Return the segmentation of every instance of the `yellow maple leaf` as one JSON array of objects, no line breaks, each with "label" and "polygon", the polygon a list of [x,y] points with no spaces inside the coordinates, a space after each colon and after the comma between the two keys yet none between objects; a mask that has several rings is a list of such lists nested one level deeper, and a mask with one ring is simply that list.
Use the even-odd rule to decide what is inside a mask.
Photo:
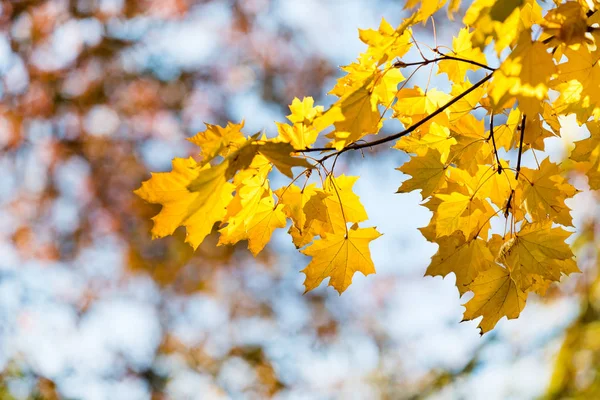
[{"label": "yellow maple leaf", "polygon": [[278,130],[278,136],[275,141],[290,143],[295,150],[301,150],[308,149],[316,142],[319,133],[336,122],[344,119],[341,110],[338,106],[334,106],[325,112],[311,119],[305,119],[301,122],[297,122],[292,125],[276,122]]},{"label": "yellow maple leaf", "polygon": [[[427,19],[440,9],[446,4],[447,0],[407,0],[405,4],[405,9],[412,8],[416,8],[418,4],[419,6],[415,13],[418,15],[418,21],[427,21]],[[457,9],[458,7],[455,0],[450,9]]]},{"label": "yellow maple leaf", "polygon": [[[320,210],[315,214],[319,219],[325,212],[328,220],[327,232],[341,232],[346,230],[346,224],[349,222],[355,223],[364,221],[368,219],[367,213],[358,196],[354,193],[352,189],[359,177],[341,175],[337,177],[329,175],[324,183],[323,187],[324,191],[328,195],[319,198],[315,198],[315,201],[322,199],[324,210]],[[319,209],[315,206],[315,210]]]},{"label": "yellow maple leaf", "polygon": [[291,144],[294,149],[308,149],[317,139],[319,132],[311,126],[307,126],[303,124],[297,123],[293,125],[288,125],[290,124],[275,122],[278,129],[278,140]]},{"label": "yellow maple leaf", "polygon": [[454,231],[459,231],[463,232],[465,236],[471,239],[471,233],[479,228],[478,224],[481,219],[486,220],[481,216],[484,214],[491,214],[493,211],[486,202],[472,196],[466,195],[456,192],[449,194],[439,194],[435,195],[442,200],[436,212],[436,232],[438,237],[441,236],[451,235]]},{"label": "yellow maple leaf", "polygon": [[291,193],[281,191],[282,200],[286,207],[284,210],[295,222],[290,230],[295,246],[299,248],[309,243],[316,235],[323,236],[332,232],[337,233],[346,231],[348,222],[354,223],[364,221],[368,218],[367,214],[358,196],[351,190],[358,178],[343,175],[336,177],[329,175],[325,181],[322,189],[318,189],[312,185],[308,186],[303,193],[297,189],[291,187]]},{"label": "yellow maple leaf", "polygon": [[176,228],[182,225],[186,227],[186,240],[192,247],[197,248],[212,230],[214,224],[224,218],[226,213],[226,207],[231,200],[234,187],[225,177],[227,166],[226,162],[214,168],[207,164],[200,166],[191,158],[186,159],[176,158],[172,162],[173,168],[171,172],[159,173],[154,173],[150,180],[143,182],[141,187],[134,192],[143,199],[151,203],[162,204],[162,210],[153,218],[154,224],[152,234],[154,238],[160,238],[172,234]]},{"label": "yellow maple leaf", "polygon": [[[434,112],[443,105],[447,103],[451,100],[451,96],[448,94],[435,89],[431,89],[425,92],[419,87],[413,88],[405,88],[399,91],[396,96],[397,100],[393,107],[394,113],[394,117],[400,120],[405,126],[409,126],[419,121]],[[449,111],[439,114],[428,123],[421,126],[419,130],[412,133],[419,136],[422,132],[426,132],[431,122],[437,122],[443,126],[448,126],[448,121]]]},{"label": "yellow maple leaf", "polygon": [[401,138],[398,141],[393,147],[408,153],[413,153],[419,156],[424,156],[430,148],[436,149],[440,152],[442,161],[446,161],[450,152],[450,147],[457,143],[456,139],[450,136],[450,132],[449,128],[440,125],[434,122],[430,126],[428,132],[419,137],[408,135]]},{"label": "yellow maple leaf", "polygon": [[229,223],[234,225],[234,229],[227,235],[223,231],[218,244],[220,245],[229,244],[234,244],[242,240],[248,240],[248,247],[252,254],[256,256],[265,246],[269,241],[275,229],[286,227],[286,220],[285,215],[282,210],[284,206],[280,204],[276,206],[272,196],[268,195],[260,200],[249,217],[242,225],[235,227],[235,224],[241,221],[230,219]]},{"label": "yellow maple leaf", "polygon": [[488,248],[485,240],[477,239],[467,241],[462,232],[455,232],[450,235],[442,237],[436,240],[439,248],[426,271],[426,275],[433,276],[439,275],[444,277],[450,273],[454,273],[456,277],[456,285],[461,295],[469,290],[468,285],[472,283],[479,273],[488,269],[494,265],[494,257]]},{"label": "yellow maple leaf", "polygon": [[536,275],[546,280],[556,281],[560,280],[561,275],[580,271],[573,259],[573,253],[565,240],[572,234],[558,227],[552,229],[552,222],[549,220],[530,224],[524,224],[520,231],[502,247],[498,261],[504,264],[510,269],[512,278],[517,282],[522,290],[526,290],[535,283]]},{"label": "yellow maple leaf", "polygon": [[356,223],[346,232],[327,234],[324,238],[316,240],[308,247],[302,253],[313,258],[306,268],[302,271],[306,276],[304,284],[307,292],[317,287],[325,278],[330,277],[329,286],[333,286],[340,294],[350,285],[355,272],[362,272],[365,276],[376,272],[369,250],[369,243],[382,235],[374,228],[359,228]]},{"label": "yellow maple leaf", "polygon": [[498,21],[502,22],[506,20],[508,16],[512,14],[514,10],[522,6],[525,0],[503,0],[501,1],[496,1],[490,10],[490,16],[494,21]]},{"label": "yellow maple leaf", "polygon": [[238,241],[246,238],[247,227],[256,213],[262,200],[268,197],[272,197],[272,193],[267,177],[272,168],[272,166],[267,159],[259,155],[253,162],[250,168],[241,172],[235,177],[234,182],[236,186],[235,196],[227,207],[227,212],[223,220],[224,224],[219,231],[221,234],[219,241],[220,244],[232,244]]},{"label": "yellow maple leaf", "polygon": [[460,82],[455,82],[452,86],[451,94],[454,99],[457,99],[453,105],[448,109],[450,117],[448,121],[452,123],[450,127],[453,127],[466,117],[473,117],[472,119],[468,119],[467,122],[472,122],[475,117],[471,114],[470,114],[477,104],[483,101],[482,97],[486,91],[486,85],[479,86],[468,94],[464,95],[465,92],[473,87],[473,85],[467,78]]},{"label": "yellow maple leaf", "polygon": [[[471,41],[472,33],[469,32],[469,28],[465,27],[459,31],[458,37],[453,38],[452,53],[449,53],[448,55],[475,62],[486,65],[487,61],[484,55],[479,48],[473,48]],[[446,73],[451,81],[455,83],[464,83],[467,70],[476,70],[481,68],[476,65],[451,59],[439,61],[438,68],[438,73]]]},{"label": "yellow maple leaf", "polygon": [[558,165],[545,158],[538,169],[521,168],[521,173],[524,179],[519,182],[522,189],[522,196],[525,209],[531,216],[533,221],[545,221],[549,216],[555,221],[566,226],[572,226],[572,219],[569,212],[570,208],[563,202],[568,198],[574,196],[577,191],[562,175]]},{"label": "yellow maple leaf", "polygon": [[303,229],[306,223],[306,215],[304,211],[304,207],[311,197],[317,193],[315,185],[314,183],[303,188],[301,188],[293,184],[279,189],[274,192],[279,197],[279,203],[283,205],[283,211],[292,221],[295,226],[300,229]]},{"label": "yellow maple leaf", "polygon": [[516,137],[519,141],[520,132],[517,131],[517,128],[521,122],[522,118],[521,112],[516,108],[511,110],[505,123],[494,127],[494,135],[496,144],[498,149],[503,148],[506,150],[512,149],[515,143],[513,139]]},{"label": "yellow maple leaf", "polygon": [[568,61],[558,65],[558,75],[555,81],[555,87],[561,94],[557,100],[553,104],[554,109],[560,110],[561,114],[575,113],[580,124],[584,123],[592,116],[597,120],[600,116],[600,93],[597,89],[600,84],[600,48],[589,49],[585,46],[582,46],[577,50],[566,48],[564,54]]},{"label": "yellow maple leaf", "polygon": [[314,236],[329,232],[329,218],[324,198],[332,195],[316,188],[316,184],[311,184],[301,189],[297,186],[292,184],[290,186],[278,189],[275,193],[279,198],[279,202],[284,206],[283,212],[292,220],[293,224],[290,228],[289,232],[292,237],[294,243],[298,249],[311,242]]},{"label": "yellow maple leaf", "polygon": [[382,122],[381,117],[377,108],[377,99],[372,96],[372,78],[369,78],[361,87],[344,95],[336,104],[341,110],[345,120],[335,122],[335,126],[336,130],[328,136],[334,138],[333,147],[340,149],[349,144],[357,141],[367,135],[377,133],[381,127]]},{"label": "yellow maple leaf", "polygon": [[298,98],[294,98],[291,105],[289,106],[291,114],[286,117],[293,123],[302,123],[306,122],[310,123],[314,118],[322,114],[324,109],[323,106],[314,106],[314,99],[311,97],[304,97],[301,102]]},{"label": "yellow maple leaf", "polygon": [[517,185],[514,174],[505,172],[509,164],[502,160],[501,161],[502,172],[498,174],[498,168],[481,165],[478,165],[476,173],[472,175],[467,171],[456,168],[450,169],[451,173],[449,179],[450,182],[454,182],[464,187],[469,195],[482,200],[488,199],[495,205],[500,208],[504,205],[511,192]]},{"label": "yellow maple leaf", "polygon": [[394,29],[383,17],[377,31],[372,29],[359,29],[359,39],[369,46],[366,55],[371,59],[375,61],[378,66],[395,58],[404,56],[412,47],[410,30],[405,26],[401,25],[398,29]]},{"label": "yellow maple leaf", "polygon": [[569,157],[572,161],[579,162],[588,162],[596,160],[600,155],[600,123],[592,121],[586,123],[586,126],[590,132],[590,137],[575,142],[575,146],[571,152]]},{"label": "yellow maple leaf", "polygon": [[293,178],[292,167],[302,167],[306,169],[311,169],[314,167],[304,158],[292,156],[294,149],[289,143],[265,142],[267,143],[260,144],[257,150],[265,157],[281,172],[290,178]]},{"label": "yellow maple leaf", "polygon": [[446,165],[441,160],[441,154],[436,149],[431,149],[423,156],[418,156],[412,157],[410,161],[396,169],[406,174],[411,175],[411,178],[403,182],[396,193],[406,193],[414,190],[421,189],[422,198],[424,199],[431,195],[445,183],[446,179]]},{"label": "yellow maple leaf", "polygon": [[477,277],[469,286],[469,290],[473,291],[474,297],[465,304],[464,320],[472,320],[478,317],[484,316],[478,326],[482,334],[489,331],[494,328],[498,321],[505,316],[509,319],[517,318],[525,305],[527,297],[527,293],[522,290],[517,283],[509,270],[494,263],[492,267],[480,273]]},{"label": "yellow maple leaf", "polygon": [[532,118],[543,109],[540,100],[544,100],[547,96],[550,82],[557,71],[552,55],[548,51],[548,46],[540,41],[532,41],[529,31],[523,31],[516,47],[509,56],[502,63],[499,69],[495,72],[494,77],[489,86],[488,94],[494,105],[494,111],[500,111],[509,102],[515,99],[519,100],[519,109]]},{"label": "yellow maple leaf", "polygon": [[569,45],[591,42],[586,36],[588,25],[586,10],[582,5],[576,2],[568,2],[560,5],[556,8],[549,10],[545,16],[542,25],[547,36],[552,38],[553,41],[560,42]]},{"label": "yellow maple leaf", "polygon": [[239,124],[234,124],[230,122],[225,128],[217,125],[206,124],[206,130],[198,133],[194,136],[188,139],[191,142],[201,148],[201,156],[204,163],[206,163],[218,155],[226,156],[231,152],[237,150],[246,140],[241,131],[244,125],[243,121]]}]

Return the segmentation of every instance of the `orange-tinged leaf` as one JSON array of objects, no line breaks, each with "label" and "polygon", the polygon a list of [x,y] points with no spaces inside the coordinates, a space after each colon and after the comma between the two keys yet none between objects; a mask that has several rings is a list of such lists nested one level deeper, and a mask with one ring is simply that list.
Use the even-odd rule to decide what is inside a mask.
[{"label": "orange-tinged leaf", "polygon": [[352,279],[355,272],[362,272],[365,276],[376,272],[370,255],[369,246],[370,242],[382,235],[374,228],[359,228],[356,224],[347,233],[341,232],[329,234],[322,239],[315,240],[312,245],[301,252],[306,255],[313,257],[308,266],[302,271],[307,276],[304,284],[307,292],[317,287],[325,278],[330,277],[329,286],[333,286],[340,294],[352,283]]}]

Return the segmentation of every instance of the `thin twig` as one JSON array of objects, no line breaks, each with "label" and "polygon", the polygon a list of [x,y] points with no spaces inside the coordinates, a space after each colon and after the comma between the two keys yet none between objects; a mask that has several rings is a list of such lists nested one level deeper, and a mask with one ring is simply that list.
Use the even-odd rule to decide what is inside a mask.
[{"label": "thin twig", "polygon": [[347,220],[345,215],[344,208],[338,189],[336,185],[335,179],[332,172],[330,176],[329,174],[331,185],[332,185],[334,189],[340,205],[342,217],[344,221],[345,235],[345,239],[348,239],[349,235],[347,224]]},{"label": "thin twig", "polygon": [[518,180],[519,175],[521,166],[521,162],[523,146],[524,135],[525,131],[526,115],[524,114],[522,118],[520,129],[521,130],[520,139],[519,151],[516,170],[515,180]]},{"label": "thin twig", "polygon": [[494,125],[493,121],[494,117],[494,115],[492,112],[490,119],[490,138],[491,136],[494,152],[498,166],[498,171],[497,169],[498,174],[502,174],[502,166],[499,157],[494,134]]},{"label": "thin twig", "polygon": [[403,131],[385,137],[374,141],[362,143],[362,144],[353,143],[338,151],[332,147],[314,148],[299,150],[295,150],[296,153],[325,152],[323,151],[336,151],[324,157],[320,160],[321,162],[339,153],[343,153],[350,150],[355,150],[375,146],[392,141],[409,134],[421,126],[441,113],[467,95],[476,89],[481,86],[491,78],[494,75],[492,74],[486,76],[469,88],[432,113],[413,125]]},{"label": "thin twig", "polygon": [[[400,138],[409,134],[435,117],[443,112],[464,97],[476,89],[492,78],[493,74],[489,74],[476,83],[468,89],[451,100],[418,122],[403,131],[382,138],[374,141],[362,143],[361,144],[353,143],[342,149],[333,153],[331,153],[322,158],[321,161],[324,161],[331,157],[345,152],[351,150],[356,150],[364,148],[371,147],[386,143]],[[311,149],[296,151],[297,152],[331,151],[336,149],[328,148],[320,148],[318,149]]]},{"label": "thin twig", "polygon": [[413,35],[411,30],[408,31],[418,51],[423,59],[423,60],[427,60],[421,50],[418,43]]},{"label": "thin twig", "polygon": [[446,60],[451,60],[468,63],[490,71],[495,71],[496,69],[487,65],[471,60],[461,58],[452,56],[449,56],[442,53],[438,53],[443,56],[437,58],[431,59],[426,59],[423,61],[407,63],[400,61],[396,62],[392,65],[398,68],[402,68],[411,66],[424,65],[428,65],[428,64]]}]

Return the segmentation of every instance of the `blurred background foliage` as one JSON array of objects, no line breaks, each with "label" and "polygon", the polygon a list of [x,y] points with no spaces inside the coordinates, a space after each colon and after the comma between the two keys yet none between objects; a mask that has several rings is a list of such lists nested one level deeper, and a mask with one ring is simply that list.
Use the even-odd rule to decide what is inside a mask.
[{"label": "blurred background foliage", "polygon": [[[350,63],[361,49],[355,28],[375,27],[382,16],[397,24],[405,14],[402,1],[170,0],[0,0],[0,341],[0,398],[66,399],[356,398],[595,398],[600,396],[600,294],[596,273],[599,225],[593,220],[598,207],[592,194],[580,201],[587,211],[578,217],[583,230],[576,243],[585,274],[549,290],[555,295],[527,307],[521,321],[500,324],[496,331],[480,339],[472,324],[459,324],[462,308],[453,284],[421,276],[432,252],[416,229],[429,216],[418,208],[417,196],[391,197],[399,176],[391,176],[390,186],[380,190],[377,179],[384,179],[378,165],[359,171],[366,183],[367,209],[383,208],[378,224],[394,209],[398,234],[391,233],[387,263],[379,275],[360,282],[341,298],[324,287],[303,297],[301,267],[305,261],[280,240],[254,260],[243,248],[216,247],[216,237],[206,241],[195,253],[183,241],[184,231],[159,241],[150,241],[150,219],[158,210],[131,194],[152,170],[169,170],[171,157],[195,154],[185,139],[203,128],[203,122],[221,124],[246,118],[248,130],[273,129],[272,120],[283,121],[293,97],[312,96],[326,103],[325,93],[339,73],[337,65]],[[450,42],[452,22],[439,19],[438,40]],[[426,44],[432,42],[430,26],[416,32]],[[383,161],[388,170],[403,160],[396,154]],[[412,209],[422,218],[404,225]],[[380,203],[382,193],[392,200],[387,206]]]}]

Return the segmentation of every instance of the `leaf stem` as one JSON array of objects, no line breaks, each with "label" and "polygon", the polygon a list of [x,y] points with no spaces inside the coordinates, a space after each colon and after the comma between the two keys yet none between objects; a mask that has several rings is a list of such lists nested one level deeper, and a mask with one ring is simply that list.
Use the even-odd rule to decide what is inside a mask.
[{"label": "leaf stem", "polygon": [[344,221],[345,234],[345,238],[348,239],[349,236],[347,224],[348,223],[345,215],[344,208],[337,186],[333,172],[328,176],[330,177],[331,185],[332,185],[334,189],[339,202],[341,211],[342,217]]},{"label": "leaf stem", "polygon": [[307,174],[312,169],[306,168],[303,172],[297,175],[284,189],[278,197],[277,201],[275,204],[273,209],[275,210],[279,204],[281,199],[287,190],[302,176]]}]

